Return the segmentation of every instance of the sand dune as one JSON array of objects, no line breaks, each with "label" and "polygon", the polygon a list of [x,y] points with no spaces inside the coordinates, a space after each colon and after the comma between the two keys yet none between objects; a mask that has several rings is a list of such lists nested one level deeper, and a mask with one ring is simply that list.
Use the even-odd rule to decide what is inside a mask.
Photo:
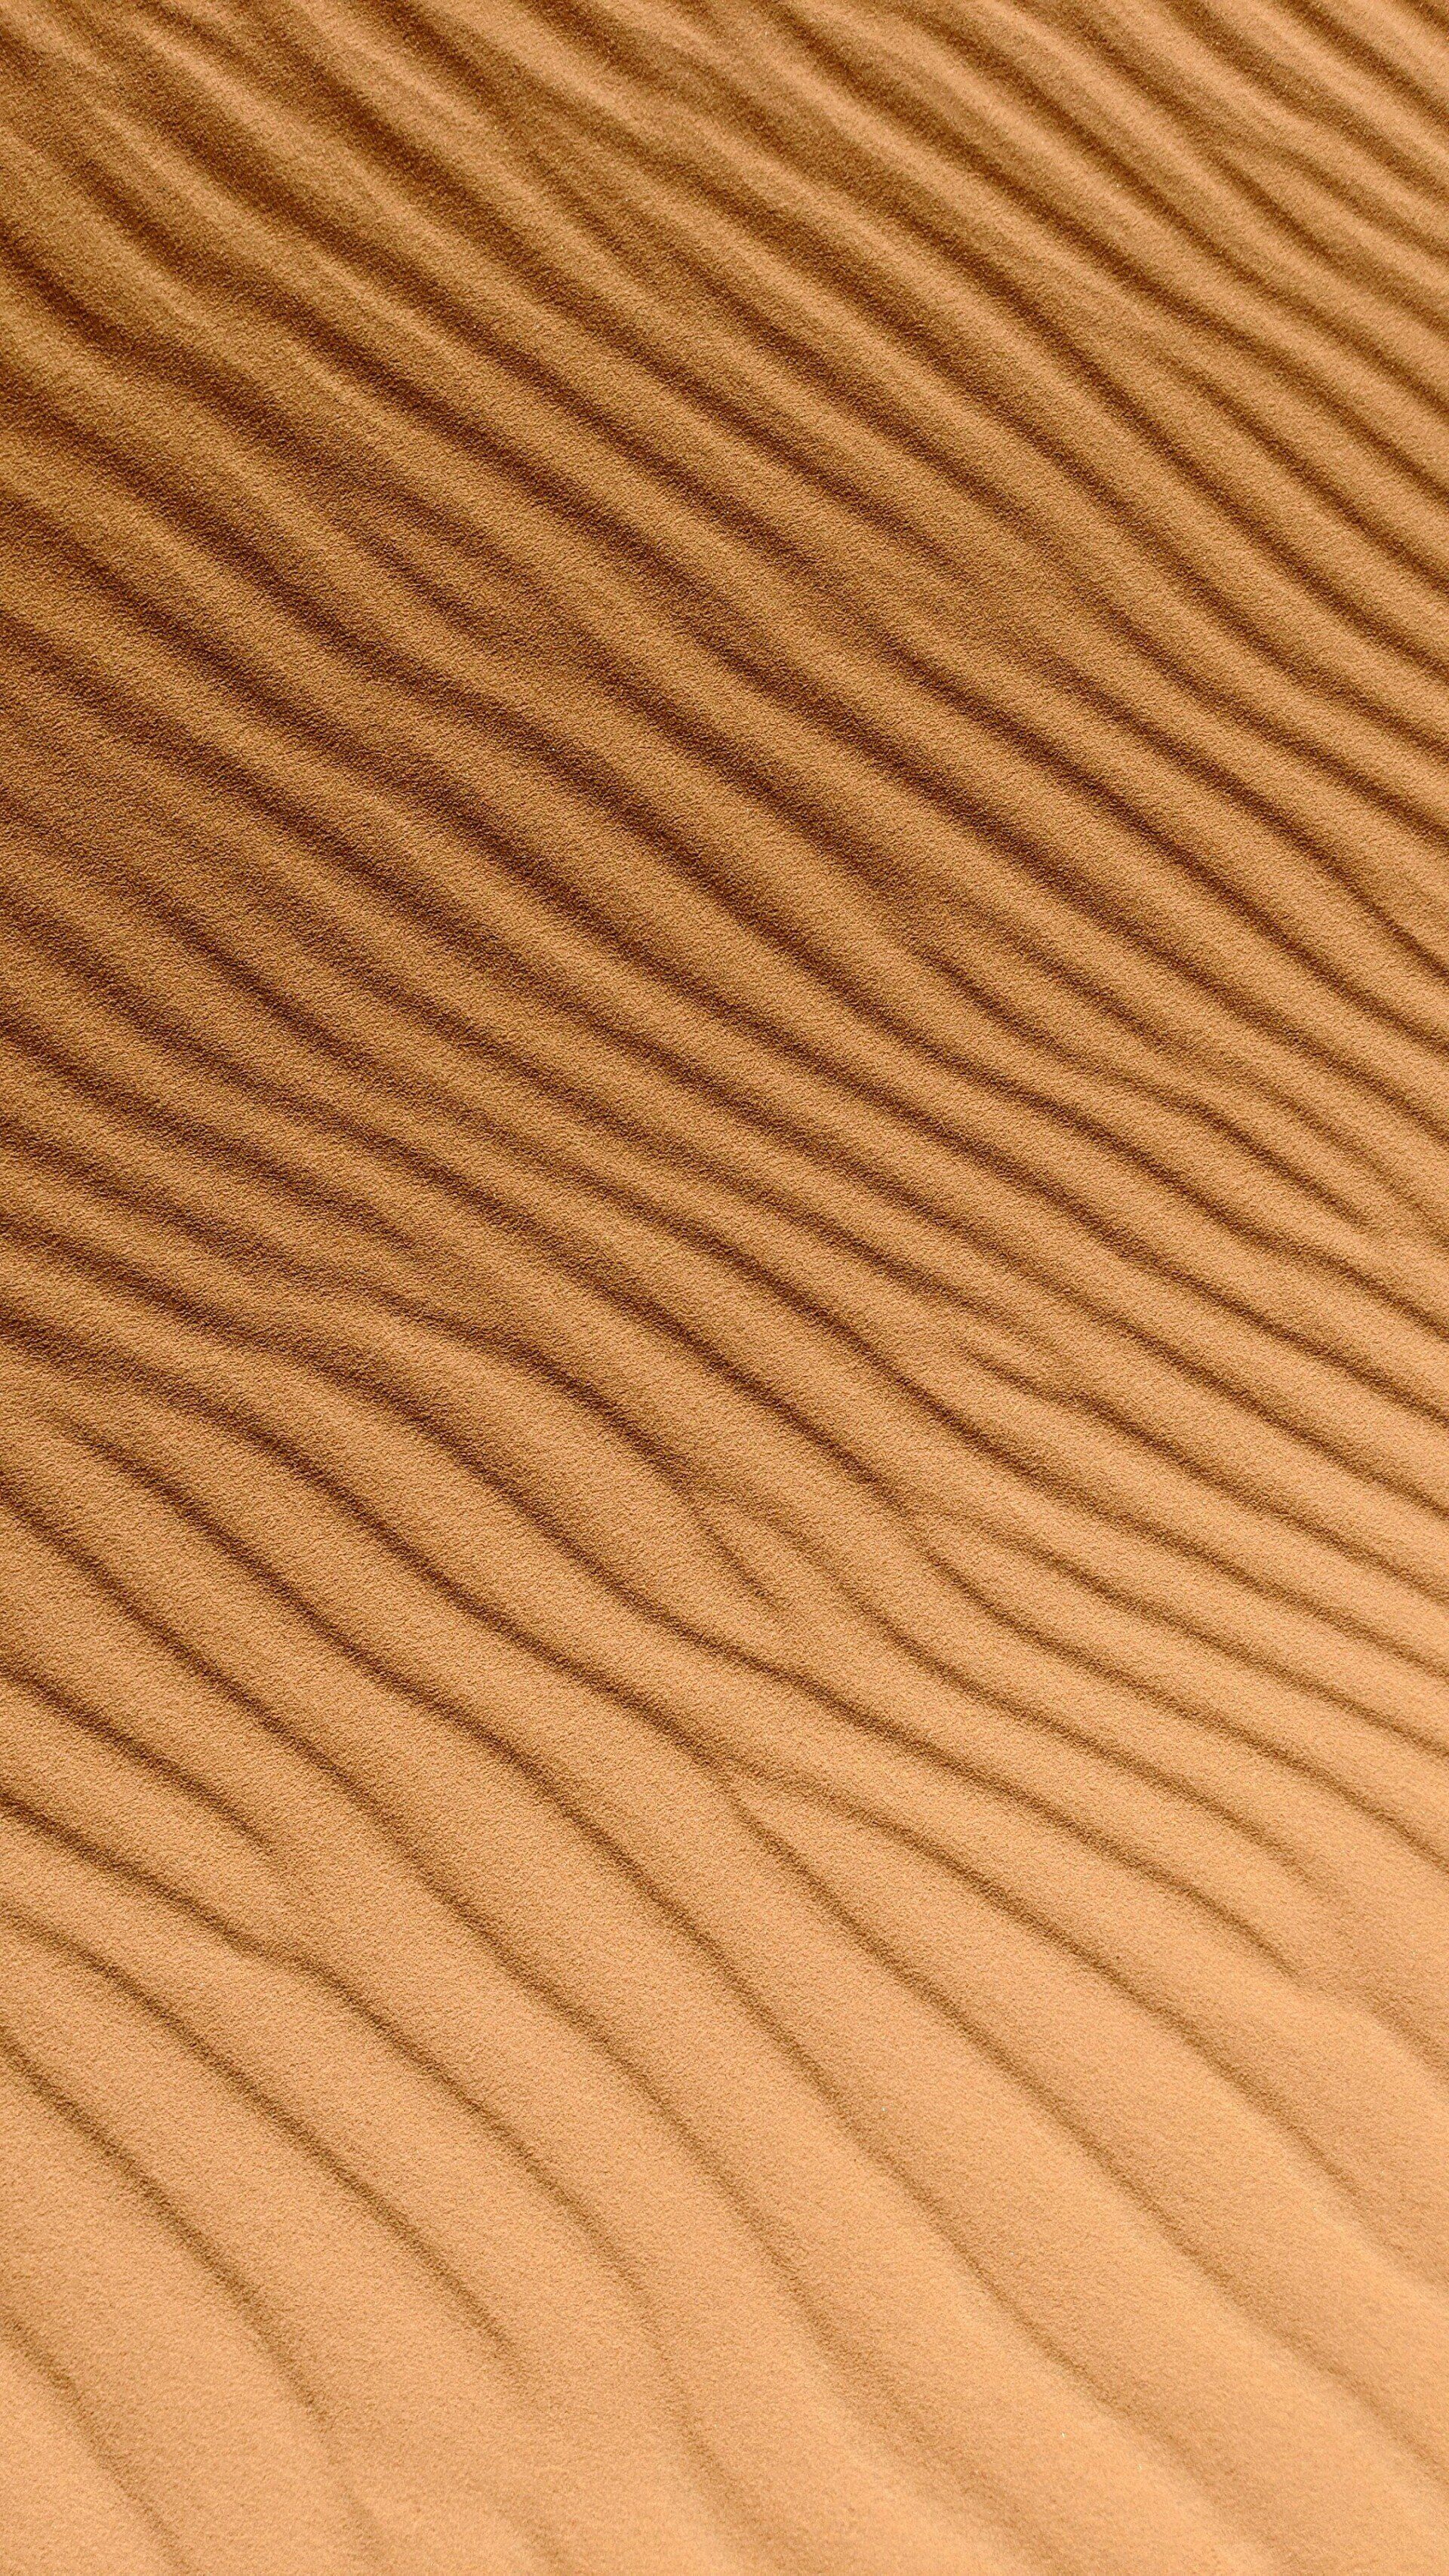
[{"label": "sand dune", "polygon": [[0,2576],[1449,2576],[1449,24],[1425,0],[0,0],[3,1173],[0,1177]]}]

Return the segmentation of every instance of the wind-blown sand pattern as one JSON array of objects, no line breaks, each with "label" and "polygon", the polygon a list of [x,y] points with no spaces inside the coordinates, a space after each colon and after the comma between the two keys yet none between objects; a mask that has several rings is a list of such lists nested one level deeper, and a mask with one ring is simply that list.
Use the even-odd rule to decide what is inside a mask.
[{"label": "wind-blown sand pattern", "polygon": [[1449,2576],[1449,17],[1416,0],[2,0],[4,1253],[0,1253],[0,2576]]}]

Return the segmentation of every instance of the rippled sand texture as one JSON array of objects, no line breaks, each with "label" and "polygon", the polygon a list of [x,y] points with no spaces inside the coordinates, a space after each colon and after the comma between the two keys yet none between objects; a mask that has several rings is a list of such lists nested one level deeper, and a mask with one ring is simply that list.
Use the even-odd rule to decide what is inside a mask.
[{"label": "rippled sand texture", "polygon": [[1449,19],[1425,0],[0,0],[4,551],[0,1851],[0,2576],[1449,2576]]}]

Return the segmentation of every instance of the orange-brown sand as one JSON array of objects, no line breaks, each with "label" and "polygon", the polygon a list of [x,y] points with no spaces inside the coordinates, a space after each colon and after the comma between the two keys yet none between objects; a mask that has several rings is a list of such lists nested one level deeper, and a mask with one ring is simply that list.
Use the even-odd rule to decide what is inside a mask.
[{"label": "orange-brown sand", "polygon": [[1425,0],[0,0],[0,2576],[1449,2576],[1449,13]]}]

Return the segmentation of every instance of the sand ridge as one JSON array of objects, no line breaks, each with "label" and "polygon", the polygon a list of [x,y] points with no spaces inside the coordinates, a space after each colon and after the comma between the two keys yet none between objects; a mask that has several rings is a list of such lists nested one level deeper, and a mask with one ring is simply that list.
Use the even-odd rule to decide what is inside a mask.
[{"label": "sand ridge", "polygon": [[0,471],[7,525],[0,565],[0,2572],[48,2576],[1449,2576],[1449,982],[1449,504],[1449,53],[1439,10],[1398,0],[277,0],[0,0]]}]

